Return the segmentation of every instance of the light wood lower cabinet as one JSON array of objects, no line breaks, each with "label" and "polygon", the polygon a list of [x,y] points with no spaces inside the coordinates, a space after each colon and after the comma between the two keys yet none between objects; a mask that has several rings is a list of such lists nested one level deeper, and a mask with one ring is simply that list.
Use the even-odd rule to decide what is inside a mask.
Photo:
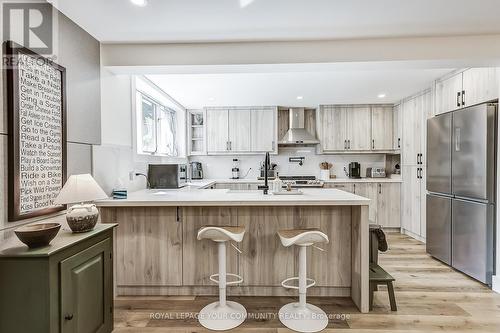
[{"label": "light wood lower cabinet", "polygon": [[[295,227],[311,228],[311,227],[320,229],[328,235],[335,235],[328,244],[317,244],[326,252],[321,252],[313,248],[308,248],[307,259],[307,274],[315,279],[317,286],[325,286],[348,287],[351,282],[351,270],[350,266],[351,258],[351,234],[352,230],[351,221],[351,207],[343,207],[333,210],[328,207],[309,207],[300,211],[297,225]],[[295,259],[294,257],[295,269],[294,276],[298,276],[298,264],[299,248],[293,248],[285,249],[295,251]]]},{"label": "light wood lower cabinet", "polygon": [[359,182],[351,183],[326,183],[324,188],[333,188],[356,194],[371,199],[369,210],[369,218],[372,223],[380,224],[384,227],[395,228],[401,227],[401,183],[391,183],[385,182],[375,183]]},{"label": "light wood lower cabinet", "polygon": [[401,227],[401,209],[400,211],[401,203],[401,185],[397,183],[378,183],[377,208],[377,222],[382,225],[386,227],[394,227],[398,228]]},{"label": "light wood lower cabinet", "polygon": [[173,207],[161,207],[153,209],[146,207],[124,207],[116,211],[116,221],[126,221],[126,223],[120,223],[116,230],[116,285],[140,286],[155,285],[182,285],[182,274],[178,273],[182,271],[182,224],[177,221],[177,209]]},{"label": "light wood lower cabinet", "polygon": [[[246,231],[243,242],[234,244],[242,251],[241,255],[227,243],[227,272],[244,276],[244,283],[230,289],[242,295],[255,294],[288,295],[292,292],[281,287],[282,280],[298,275],[298,249],[294,247],[283,247],[277,234],[279,230],[285,229],[318,227],[330,237],[330,243],[320,245],[326,252],[319,251],[311,247],[308,251],[308,275],[315,279],[318,287],[315,291],[319,295],[349,295],[351,286],[359,272],[353,272],[358,251],[354,243],[359,225],[355,219],[360,217],[361,208],[348,206],[307,206],[279,207],[265,206],[259,207],[241,206],[237,207],[138,207],[100,208],[103,222],[118,222],[116,245],[116,286],[118,295],[193,294],[213,294],[217,287],[208,277],[218,272],[218,246],[211,240],[197,240],[198,230],[205,225],[245,226]],[[368,214],[365,207],[362,214]]]},{"label": "light wood lower cabinet", "polygon": [[353,183],[325,183],[324,188],[332,188],[342,190],[347,192],[354,193],[354,188]]},{"label": "light wood lower cabinet", "polygon": [[[244,255],[240,256],[240,273],[244,278],[243,286],[280,286],[282,280],[292,276],[294,272],[295,258],[293,249],[283,247],[277,234],[278,230],[290,229],[294,228],[292,216],[294,216],[293,208],[287,207],[241,207],[238,219],[238,225],[246,226],[246,233],[241,246]],[[273,269],[258,269],[263,267],[271,268]]]},{"label": "light wood lower cabinet", "polygon": [[[197,234],[199,229],[205,225],[215,225],[236,226],[238,223],[237,212],[237,208],[231,207],[195,207],[181,208],[182,220],[182,236],[183,234],[182,255],[178,256],[182,259],[182,268],[176,273],[182,272],[182,284],[185,286],[200,286],[215,285],[209,280],[209,276],[218,272],[218,250],[213,241],[207,240],[197,240]],[[228,273],[238,273],[237,252],[228,246],[227,249],[227,259],[226,264]]]},{"label": "light wood lower cabinet", "polygon": [[361,196],[371,199],[369,207],[369,220],[373,223],[379,223],[377,208],[378,208],[377,202],[378,200],[378,188],[377,183],[355,183],[355,189],[354,193]]}]

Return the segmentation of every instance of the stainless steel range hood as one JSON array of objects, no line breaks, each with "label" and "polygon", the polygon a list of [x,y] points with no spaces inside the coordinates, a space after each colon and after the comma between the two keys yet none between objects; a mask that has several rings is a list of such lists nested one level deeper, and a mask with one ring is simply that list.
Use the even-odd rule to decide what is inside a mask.
[{"label": "stainless steel range hood", "polygon": [[304,116],[305,112],[304,108],[291,108],[289,111],[289,130],[278,143],[284,145],[309,145],[318,144],[320,140],[318,140],[308,132],[305,128]]}]

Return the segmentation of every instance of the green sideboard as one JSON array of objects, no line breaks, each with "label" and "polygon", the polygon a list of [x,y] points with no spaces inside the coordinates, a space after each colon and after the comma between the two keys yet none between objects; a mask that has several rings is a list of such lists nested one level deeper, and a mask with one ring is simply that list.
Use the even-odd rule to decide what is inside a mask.
[{"label": "green sideboard", "polygon": [[105,333],[113,331],[113,232],[114,224],[98,224],[93,231],[74,235],[65,225],[49,246],[31,250],[16,239],[11,237],[8,242],[0,245],[0,332],[19,333]]}]

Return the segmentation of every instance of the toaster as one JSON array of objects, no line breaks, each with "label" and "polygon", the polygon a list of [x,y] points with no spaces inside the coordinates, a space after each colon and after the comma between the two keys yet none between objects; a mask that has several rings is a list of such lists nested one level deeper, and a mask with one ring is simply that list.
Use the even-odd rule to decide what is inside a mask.
[{"label": "toaster", "polygon": [[366,177],[375,178],[384,178],[386,177],[386,173],[385,168],[379,167],[368,167],[366,173]]}]

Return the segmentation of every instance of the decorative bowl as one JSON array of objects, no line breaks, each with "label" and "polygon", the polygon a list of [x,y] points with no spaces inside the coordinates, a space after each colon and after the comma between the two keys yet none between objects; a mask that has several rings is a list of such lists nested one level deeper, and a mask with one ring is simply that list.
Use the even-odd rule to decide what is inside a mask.
[{"label": "decorative bowl", "polygon": [[19,240],[25,244],[30,248],[35,248],[50,245],[48,244],[52,241],[59,231],[61,226],[59,223],[42,223],[38,224],[26,225],[16,229],[14,231]]}]

